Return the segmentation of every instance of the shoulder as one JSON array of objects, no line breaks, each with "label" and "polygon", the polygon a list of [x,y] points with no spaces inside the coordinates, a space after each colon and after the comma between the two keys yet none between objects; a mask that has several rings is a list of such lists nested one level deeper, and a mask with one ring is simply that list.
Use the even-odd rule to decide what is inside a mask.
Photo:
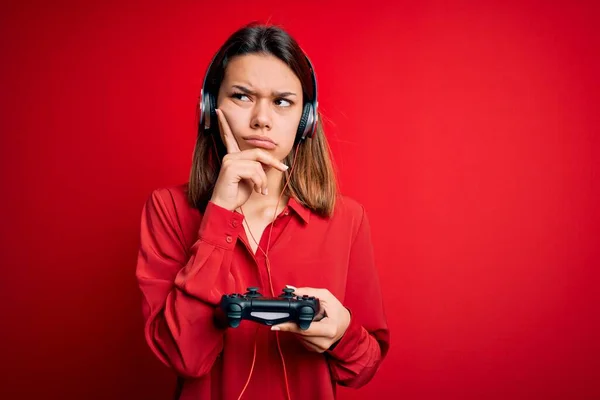
[{"label": "shoulder", "polygon": [[188,184],[186,183],[163,187],[155,189],[151,192],[146,201],[146,207],[148,211],[152,211],[166,213],[171,217],[178,214],[197,213],[196,209],[192,207],[188,199]]},{"label": "shoulder", "polygon": [[182,184],[163,187],[152,190],[147,198],[142,215],[142,225],[143,229],[164,240],[170,240],[184,244],[189,247],[197,238],[197,233],[201,220],[200,211],[192,206],[188,199],[188,183]]},{"label": "shoulder", "polygon": [[188,186],[187,182],[182,184],[174,185],[157,188],[152,191],[150,195],[150,198],[156,201],[176,202],[179,203],[183,201],[187,202]]},{"label": "shoulder", "polygon": [[334,229],[338,232],[345,232],[354,237],[360,229],[366,219],[366,213],[365,208],[362,203],[351,197],[339,194],[336,200],[334,210],[332,215],[328,218],[316,217],[329,226],[329,229]]},{"label": "shoulder", "polygon": [[365,208],[360,202],[353,198],[345,195],[339,195],[336,201],[334,211],[332,218],[350,219],[352,220],[356,219],[361,220],[365,213]]}]

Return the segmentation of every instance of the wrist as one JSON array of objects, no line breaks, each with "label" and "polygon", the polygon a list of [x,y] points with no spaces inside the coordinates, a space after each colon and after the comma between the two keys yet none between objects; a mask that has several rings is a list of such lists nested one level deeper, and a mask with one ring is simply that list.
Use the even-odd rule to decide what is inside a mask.
[{"label": "wrist", "polygon": [[346,332],[350,324],[351,320],[351,315],[348,309],[344,307],[343,309],[344,311],[344,316],[342,319],[343,321],[340,327],[338,335],[336,336],[334,340],[334,344],[331,346],[334,347],[340,341]]},{"label": "wrist", "polygon": [[227,202],[223,201],[216,197],[211,197],[210,202],[222,208],[232,212],[236,210],[238,207],[235,205],[228,204]]}]

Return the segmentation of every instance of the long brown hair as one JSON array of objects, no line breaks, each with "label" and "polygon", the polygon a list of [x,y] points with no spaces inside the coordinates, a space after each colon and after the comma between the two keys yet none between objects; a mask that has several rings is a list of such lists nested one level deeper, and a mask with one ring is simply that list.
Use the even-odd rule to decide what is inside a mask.
[{"label": "long brown hair", "polygon": [[[296,140],[295,146],[299,146],[294,164],[295,147],[283,162],[290,166],[294,165],[293,172],[289,177],[289,170],[284,173],[289,181],[285,195],[292,197],[315,213],[325,217],[333,213],[339,191],[330,148],[324,135],[320,117],[314,136],[303,141]],[[304,102],[312,101],[315,95],[311,75],[311,70],[302,50],[294,39],[280,27],[255,23],[251,23],[232,34],[224,44],[214,58],[218,62],[211,67],[205,89],[216,95],[223,79],[226,65],[233,57],[253,53],[269,54],[278,58],[288,65],[301,81]],[[227,152],[221,140],[217,130],[212,129],[205,133],[204,126],[200,126],[194,152],[188,188],[188,197],[191,204],[200,210],[204,211],[213,191],[220,169],[220,161]]]}]

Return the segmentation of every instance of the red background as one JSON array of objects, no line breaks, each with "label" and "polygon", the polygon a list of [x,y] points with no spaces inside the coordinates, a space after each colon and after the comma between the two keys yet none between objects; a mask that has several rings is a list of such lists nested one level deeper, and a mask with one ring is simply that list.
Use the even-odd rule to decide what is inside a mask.
[{"label": "red background", "polygon": [[600,399],[598,268],[600,264],[599,103],[600,40],[598,7],[584,2],[476,2],[445,5],[441,2],[368,2],[361,5],[315,1],[227,2],[118,3],[2,3],[0,16],[1,88],[2,253],[0,355],[0,398],[74,398],[83,399],[170,398],[174,377],[149,351],[143,339],[140,298],[134,277],[141,207],[152,189],[186,181],[195,137],[194,112],[203,74],[212,54],[233,30],[253,19],[281,24],[295,36],[314,61],[320,84],[320,102],[344,191],[363,203],[369,213],[392,337],[392,348],[377,377],[360,391],[342,390],[340,398],[465,399]]}]

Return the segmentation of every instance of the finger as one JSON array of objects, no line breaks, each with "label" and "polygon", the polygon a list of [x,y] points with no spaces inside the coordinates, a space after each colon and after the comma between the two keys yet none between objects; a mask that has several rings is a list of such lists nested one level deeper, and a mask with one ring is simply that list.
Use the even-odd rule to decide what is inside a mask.
[{"label": "finger", "polygon": [[254,161],[246,160],[240,160],[234,165],[235,170],[232,172],[240,178],[245,180],[249,180],[252,184],[255,191],[260,194],[267,194],[266,189],[268,180],[264,171],[262,168],[260,163]]},{"label": "finger", "polygon": [[322,306],[320,305],[319,309],[313,320],[313,321],[318,322],[322,320],[327,317],[328,317],[327,312],[325,305]]},{"label": "finger", "polygon": [[258,193],[262,193],[262,188],[267,186],[267,178],[265,173],[261,166],[261,164],[255,161],[247,160],[237,160],[233,161],[232,154],[226,154],[223,159],[222,165],[224,170],[226,170],[226,174],[236,183],[246,179]]},{"label": "finger", "polygon": [[323,299],[323,300],[327,300],[327,291],[323,289],[320,289],[308,287],[301,287],[297,288],[293,286],[289,285],[286,285],[286,287],[294,289],[294,293],[299,296],[303,296],[305,295],[317,298],[320,300]]},{"label": "finger", "polygon": [[226,148],[229,154],[235,153],[239,153],[240,149],[235,138],[223,113],[220,109],[216,109],[216,111],[218,118],[221,135]]},{"label": "finger", "polygon": [[262,184],[260,187],[261,192],[260,193],[264,194],[268,194],[267,187],[268,189],[268,180],[265,171],[262,166],[259,162],[255,162],[255,166],[256,172],[261,178]]},{"label": "finger", "polygon": [[302,336],[318,336],[328,338],[333,338],[335,335],[336,327],[329,318],[325,318],[320,321],[313,321],[310,326],[307,330],[301,330],[297,324],[293,322],[289,322],[273,326],[271,329],[276,330],[295,333]]},{"label": "finger", "polygon": [[283,172],[287,170],[288,166],[283,163],[273,156],[267,152],[261,149],[257,148],[246,150],[232,154],[232,157],[236,159],[241,159],[257,161],[266,166],[271,166]]},{"label": "finger", "polygon": [[300,329],[297,325],[296,323],[290,322],[285,322],[287,323],[283,323],[272,326],[271,329],[273,331],[279,331],[286,332],[299,333]]},{"label": "finger", "polygon": [[[224,156],[222,164],[224,169],[226,168],[238,177],[242,177],[249,180],[253,175],[248,173],[248,171],[253,171],[260,176],[260,182],[253,179],[255,184],[253,188],[259,193],[267,194],[268,181],[265,170],[261,162],[253,160],[253,157],[248,156],[247,151],[236,153],[229,153]],[[242,175],[241,170],[247,170],[245,174]]]},{"label": "finger", "polygon": [[255,173],[251,175],[249,179],[252,181],[254,188],[255,191],[260,194],[266,195],[267,193],[266,188],[265,190],[266,184],[266,178],[263,177],[259,172],[255,172]]}]

